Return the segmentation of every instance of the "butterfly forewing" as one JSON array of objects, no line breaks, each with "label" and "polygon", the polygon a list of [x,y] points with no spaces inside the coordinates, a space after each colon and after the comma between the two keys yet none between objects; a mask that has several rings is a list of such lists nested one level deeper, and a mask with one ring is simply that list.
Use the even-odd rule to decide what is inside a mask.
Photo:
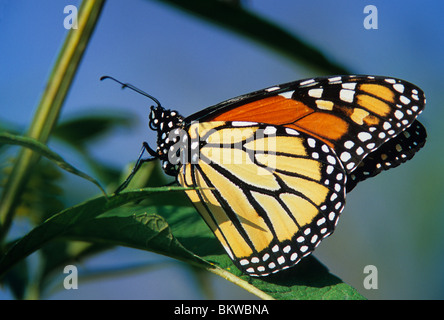
[{"label": "butterfly forewing", "polygon": [[293,128],[306,133],[323,141],[335,150],[348,173],[352,172],[367,155],[375,150],[385,142],[393,138],[410,126],[423,109],[425,104],[425,98],[422,90],[408,82],[392,78],[368,76],[336,76],[303,80],[275,86],[230,100],[210,108],[206,113],[202,112],[188,118],[198,118],[202,121],[215,121],[219,120],[228,121],[254,121]]},{"label": "butterfly forewing", "polygon": [[346,175],[342,165],[335,153],[325,142],[292,129],[257,123],[213,121],[191,125],[189,129],[190,135],[198,133],[204,142],[200,146],[198,163],[185,164],[178,176],[179,183],[184,186],[197,186],[197,189],[186,192],[202,216],[213,231],[237,266],[250,275],[266,275],[289,267],[295,264],[303,257],[312,252],[322,239],[332,233],[345,203],[345,191]]}]

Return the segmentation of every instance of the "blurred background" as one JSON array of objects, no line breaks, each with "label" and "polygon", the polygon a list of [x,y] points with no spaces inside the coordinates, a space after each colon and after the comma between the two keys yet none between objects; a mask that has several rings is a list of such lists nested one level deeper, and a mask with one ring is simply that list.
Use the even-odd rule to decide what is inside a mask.
[{"label": "blurred background", "polygon": [[[427,97],[426,111],[418,118],[428,130],[428,142],[412,161],[364,182],[348,195],[347,204],[335,234],[324,241],[313,254],[334,273],[369,299],[444,299],[444,219],[443,118],[444,32],[444,3],[439,1],[329,1],[325,0],[303,1],[282,0],[278,1],[250,0],[241,3],[245,8],[308,42],[322,51],[329,59],[346,67],[351,73],[389,76],[404,79],[422,87]],[[125,115],[135,120],[131,125],[117,128],[90,146],[89,150],[94,157],[111,166],[122,169],[137,158],[143,140],[155,146],[155,134],[148,129],[148,112],[151,101],[110,81],[98,81],[101,76],[110,75],[124,82],[129,82],[156,97],[165,107],[175,109],[187,115],[232,97],[276,84],[326,74],[306,67],[250,39],[159,1],[107,1],[60,115],[60,121],[90,114]],[[68,32],[63,25],[65,5],[80,6],[80,1],[39,0],[0,1],[0,120],[6,124],[24,129],[29,125],[57,55]],[[52,299],[252,299],[256,297],[213,275],[204,278],[212,293],[202,290],[193,272],[186,266],[169,258],[143,251],[119,247],[77,264],[81,273],[78,290],[65,290],[60,288],[63,278],[45,298]],[[95,186],[79,178],[66,175],[61,182],[71,194],[69,206],[98,194]],[[49,146],[78,168],[89,172],[81,156],[56,141],[51,141]],[[363,287],[365,265],[375,265],[378,271],[378,290],[368,290]],[[367,29],[363,26],[365,5],[375,5],[378,11],[378,29]],[[0,292],[0,299],[11,299],[11,292],[4,288]],[[18,224],[14,228],[17,233],[27,228]],[[109,276],[109,269],[122,270]]]}]

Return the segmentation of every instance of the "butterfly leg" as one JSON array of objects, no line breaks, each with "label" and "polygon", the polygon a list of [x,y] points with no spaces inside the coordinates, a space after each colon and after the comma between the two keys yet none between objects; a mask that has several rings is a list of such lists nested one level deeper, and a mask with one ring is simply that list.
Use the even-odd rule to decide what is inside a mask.
[{"label": "butterfly leg", "polygon": [[[143,163],[151,161],[157,159],[157,153],[150,147],[149,146],[147,142],[143,142],[143,145],[137,161],[130,174],[129,175],[122,184],[118,187],[114,193],[117,194],[121,192],[122,190],[126,188],[134,176],[143,164]],[[146,151],[153,157],[144,159],[142,158],[145,152]]]}]

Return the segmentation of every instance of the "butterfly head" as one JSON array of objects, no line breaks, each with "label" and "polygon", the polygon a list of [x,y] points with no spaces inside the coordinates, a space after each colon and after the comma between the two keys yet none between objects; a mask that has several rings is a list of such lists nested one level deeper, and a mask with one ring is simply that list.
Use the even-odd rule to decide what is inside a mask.
[{"label": "butterfly head", "polygon": [[165,173],[173,176],[177,175],[178,168],[181,138],[183,134],[184,130],[182,129],[184,124],[183,119],[184,119],[177,111],[165,109],[159,105],[157,106],[152,106],[149,118],[149,128],[157,132],[157,147],[156,152],[158,157],[162,164],[162,167]]}]

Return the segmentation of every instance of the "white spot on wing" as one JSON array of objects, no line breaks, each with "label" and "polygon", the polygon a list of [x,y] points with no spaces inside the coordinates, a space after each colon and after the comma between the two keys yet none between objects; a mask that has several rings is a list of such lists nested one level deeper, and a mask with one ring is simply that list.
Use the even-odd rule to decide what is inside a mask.
[{"label": "white spot on wing", "polygon": [[344,89],[349,89],[354,90],[356,86],[356,83],[354,82],[350,83],[343,83],[342,86]]},{"label": "white spot on wing", "polygon": [[406,98],[408,97],[402,96],[401,95],[400,100],[401,102],[406,105],[410,103],[410,99]]},{"label": "white spot on wing", "polygon": [[340,92],[340,98],[342,101],[349,102],[349,103],[353,102],[355,91],[346,89],[342,89]]},{"label": "white spot on wing", "polygon": [[354,142],[350,140],[346,141],[344,144],[345,148],[350,149],[354,146]]},{"label": "white spot on wing", "polygon": [[293,129],[289,128],[285,128],[286,133],[288,133],[290,135],[299,135],[299,132]]},{"label": "white spot on wing", "polygon": [[281,88],[279,86],[275,86],[273,87],[272,87],[265,89],[265,91],[270,92],[275,91]]},{"label": "white spot on wing", "polygon": [[344,151],[340,156],[340,159],[344,162],[346,162],[350,160],[351,158],[351,156],[349,152]]},{"label": "white spot on wing", "polygon": [[371,139],[372,137],[369,133],[365,132],[361,132],[358,135],[358,139],[359,137],[360,141],[364,142]]},{"label": "white spot on wing", "polygon": [[316,82],[315,81],[314,79],[308,79],[310,80],[306,80],[300,83],[300,86],[302,86],[312,83]]},{"label": "white spot on wing", "polygon": [[404,91],[404,85],[402,84],[395,84],[394,83],[393,88],[400,93],[403,93]]},{"label": "white spot on wing", "polygon": [[324,89],[317,88],[316,89],[312,89],[308,91],[308,95],[314,98],[320,98],[322,96],[323,90]]},{"label": "white spot on wing", "polygon": [[314,139],[310,138],[308,138],[307,141],[308,145],[313,148],[315,147],[316,143],[316,141]]},{"label": "white spot on wing", "polygon": [[257,125],[257,122],[238,121],[233,121],[232,124],[232,126],[237,127],[245,127],[255,125]]},{"label": "white spot on wing", "polygon": [[404,114],[404,113],[399,110],[396,110],[394,114],[397,119],[399,119],[403,118]]},{"label": "white spot on wing", "polygon": [[271,126],[267,126],[264,130],[264,132],[263,130],[264,134],[268,135],[272,135],[276,133],[277,131],[276,127]]},{"label": "white spot on wing", "polygon": [[337,82],[341,80],[341,76],[336,76],[338,77],[333,77],[328,79],[328,80],[330,83],[333,82]]},{"label": "white spot on wing", "polygon": [[294,89],[293,91],[289,91],[285,92],[279,94],[279,96],[281,96],[288,99],[292,99],[291,98],[294,92]]}]

